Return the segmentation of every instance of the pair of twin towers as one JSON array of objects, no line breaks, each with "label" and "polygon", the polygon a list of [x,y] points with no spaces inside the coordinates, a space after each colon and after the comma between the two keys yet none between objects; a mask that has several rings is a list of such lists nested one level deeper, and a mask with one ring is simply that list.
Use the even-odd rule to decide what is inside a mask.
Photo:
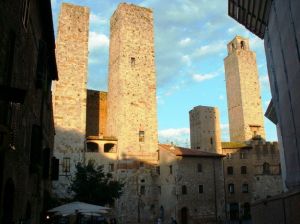
[{"label": "pair of twin towers", "polygon": [[[158,148],[155,63],[153,21],[153,15],[152,10],[130,4],[121,3],[110,19],[109,71],[107,100],[104,105],[107,117],[99,116],[98,122],[105,127],[105,133],[99,133],[99,139],[105,140],[114,139],[117,149],[118,159],[131,160],[135,159],[152,164],[158,163]],[[75,168],[75,164],[83,160],[87,139],[87,107],[88,46],[89,26],[89,8],[64,3],[61,8],[56,45],[56,54],[58,70],[60,79],[55,85],[53,91],[54,104],[55,142],[54,155],[60,159],[60,167],[64,167],[68,162],[71,171]],[[264,133],[261,101],[259,91],[258,75],[254,52],[250,51],[248,40],[238,36],[228,44],[228,55],[225,60],[231,141],[243,141],[251,139],[255,134],[264,137]],[[60,175],[63,176],[62,169],[60,169]]]}]

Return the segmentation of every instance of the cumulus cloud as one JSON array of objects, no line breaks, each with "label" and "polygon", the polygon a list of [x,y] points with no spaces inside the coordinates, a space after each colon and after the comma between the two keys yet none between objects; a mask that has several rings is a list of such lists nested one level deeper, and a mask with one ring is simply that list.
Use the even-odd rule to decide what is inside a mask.
[{"label": "cumulus cloud", "polygon": [[207,74],[193,74],[192,76],[193,80],[198,81],[196,82],[201,82],[215,78],[217,75],[218,74],[213,73],[209,73]]},{"label": "cumulus cloud", "polygon": [[104,25],[108,24],[108,20],[107,19],[103,17],[98,14],[91,13],[90,16],[90,23],[93,24],[99,24]]},{"label": "cumulus cloud", "polygon": [[213,42],[209,44],[201,46],[200,48],[196,49],[194,53],[193,54],[194,57],[204,57],[210,55],[220,54],[221,52],[226,50],[226,43],[223,41],[219,41],[217,42]]},{"label": "cumulus cloud", "polygon": [[99,33],[91,31],[89,34],[89,50],[91,51],[95,49],[98,49],[104,47],[108,47],[109,45],[109,39],[106,35]]},{"label": "cumulus cloud", "polygon": [[160,137],[168,138],[169,137],[175,137],[175,136],[177,137],[185,134],[189,134],[190,133],[190,129],[188,128],[169,128],[171,129],[160,130],[158,133]]},{"label": "cumulus cloud", "polygon": [[230,139],[229,128],[229,124],[227,123],[221,123],[220,125],[222,136],[222,141],[229,141]]},{"label": "cumulus cloud", "polygon": [[270,87],[268,75],[267,74],[265,75],[259,77],[259,78],[261,89],[268,89],[268,91]]},{"label": "cumulus cloud", "polygon": [[185,46],[189,45],[191,42],[191,38],[183,38],[185,39],[181,39],[179,42],[179,45],[184,47]]},{"label": "cumulus cloud", "polygon": [[190,66],[192,64],[191,59],[189,55],[184,55],[181,57],[181,61],[188,66]]},{"label": "cumulus cloud", "polygon": [[169,128],[171,129],[167,129],[161,130],[158,132],[159,138],[160,143],[166,143],[170,144],[172,142],[176,145],[186,147],[190,147],[190,143],[189,141],[190,135],[189,137],[190,131],[190,129],[188,128]]}]

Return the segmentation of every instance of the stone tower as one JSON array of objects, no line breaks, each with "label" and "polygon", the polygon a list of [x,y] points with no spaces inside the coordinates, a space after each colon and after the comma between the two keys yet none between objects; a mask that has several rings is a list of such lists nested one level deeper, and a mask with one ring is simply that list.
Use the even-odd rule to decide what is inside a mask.
[{"label": "stone tower", "polygon": [[260,137],[265,138],[265,134],[261,101],[258,72],[256,61],[256,56],[254,52],[250,50],[249,40],[240,36],[236,36],[227,46],[228,52],[228,56],[224,59],[226,80],[227,96],[229,120],[230,136],[231,141],[247,141],[255,137]]},{"label": "stone tower", "polygon": [[55,87],[53,92],[54,106],[54,118],[56,134],[55,137],[54,156],[59,158],[59,180],[53,182],[57,195],[64,195],[66,189],[64,184],[68,183],[70,175],[75,168],[75,164],[82,159],[84,147],[86,128],[86,107],[87,89],[88,49],[89,17],[89,8],[83,7],[63,3],[60,12],[57,38],[56,43],[56,53],[58,72],[60,78]]},{"label": "stone tower", "polygon": [[107,130],[107,135],[118,138],[118,146],[119,158],[128,160],[133,159],[150,163],[157,163],[157,147],[158,143],[157,124],[156,95],[156,79],[154,55],[153,15],[150,9],[122,3],[118,7],[111,18],[110,23],[109,79],[108,93]]},{"label": "stone tower", "polygon": [[222,153],[221,140],[220,133],[219,110],[215,107],[197,106],[192,109],[189,113],[190,125],[190,133],[191,149],[197,149],[203,151],[215,153]]}]

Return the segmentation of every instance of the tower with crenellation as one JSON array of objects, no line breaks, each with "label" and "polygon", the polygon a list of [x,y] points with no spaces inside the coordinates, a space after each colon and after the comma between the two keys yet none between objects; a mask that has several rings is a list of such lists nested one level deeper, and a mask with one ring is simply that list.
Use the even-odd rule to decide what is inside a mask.
[{"label": "tower with crenellation", "polygon": [[114,136],[118,139],[118,144],[119,158],[124,159],[134,159],[152,164],[157,162],[157,146],[158,142],[157,125],[156,92],[156,79],[154,53],[153,12],[149,9],[129,4],[121,3],[111,18],[110,27],[109,74],[107,107],[107,135]]},{"label": "tower with crenellation", "polygon": [[75,169],[75,165],[83,160],[83,153],[85,148],[86,126],[86,109],[87,87],[88,53],[89,14],[89,8],[63,3],[61,9],[59,19],[58,32],[56,42],[56,55],[58,72],[60,79],[56,84],[53,93],[54,120],[56,133],[55,138],[54,155],[59,161],[59,179],[53,182],[56,192],[58,196],[66,197],[68,185],[70,181],[70,177]]},{"label": "tower with crenellation", "polygon": [[250,49],[249,40],[240,36],[237,36],[227,45],[228,55],[224,60],[226,81],[228,110],[229,118],[230,140],[238,142],[248,141],[254,138],[265,138],[265,134],[262,108],[258,73],[255,53]]}]

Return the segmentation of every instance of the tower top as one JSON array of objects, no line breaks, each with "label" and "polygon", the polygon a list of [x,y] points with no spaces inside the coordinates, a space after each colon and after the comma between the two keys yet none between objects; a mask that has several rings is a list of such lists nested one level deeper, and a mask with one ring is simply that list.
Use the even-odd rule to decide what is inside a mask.
[{"label": "tower top", "polygon": [[237,35],[237,36],[233,37],[235,38],[227,44],[228,55],[232,53],[237,51],[242,50],[250,51],[249,38],[245,38]]}]

